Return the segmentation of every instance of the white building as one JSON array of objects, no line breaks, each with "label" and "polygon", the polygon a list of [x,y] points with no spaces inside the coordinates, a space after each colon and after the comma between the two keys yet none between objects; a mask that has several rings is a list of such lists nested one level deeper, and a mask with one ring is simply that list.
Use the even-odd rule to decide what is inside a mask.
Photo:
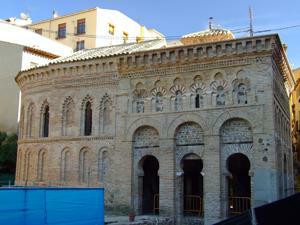
[{"label": "white building", "polygon": [[61,56],[65,56],[72,53],[72,49],[54,41],[41,36],[29,30],[11,24],[5,21],[0,21],[0,101],[1,105],[0,110],[0,131],[15,132],[17,131],[19,93],[19,89],[14,79],[17,74],[20,70],[25,70],[31,67],[46,63],[50,60]]}]

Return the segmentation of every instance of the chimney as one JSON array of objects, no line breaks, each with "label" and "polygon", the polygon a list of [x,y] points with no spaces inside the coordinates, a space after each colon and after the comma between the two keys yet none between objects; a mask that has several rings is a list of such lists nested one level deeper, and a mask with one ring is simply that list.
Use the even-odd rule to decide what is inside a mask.
[{"label": "chimney", "polygon": [[52,17],[54,19],[58,17],[59,17],[58,12],[55,10],[53,10]]}]

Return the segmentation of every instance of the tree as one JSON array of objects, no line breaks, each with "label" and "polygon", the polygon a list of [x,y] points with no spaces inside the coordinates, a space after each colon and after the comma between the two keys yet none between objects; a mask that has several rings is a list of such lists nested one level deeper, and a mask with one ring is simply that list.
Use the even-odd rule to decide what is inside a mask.
[{"label": "tree", "polygon": [[18,138],[16,134],[9,134],[9,135],[5,132],[0,132],[0,172],[3,173],[10,173],[14,174],[15,172],[16,163],[17,153],[17,142]]}]

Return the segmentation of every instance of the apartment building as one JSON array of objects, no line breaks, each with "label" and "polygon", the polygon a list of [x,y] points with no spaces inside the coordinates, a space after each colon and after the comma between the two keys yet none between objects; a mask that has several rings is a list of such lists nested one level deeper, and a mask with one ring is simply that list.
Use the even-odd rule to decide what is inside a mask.
[{"label": "apartment building", "polygon": [[137,42],[160,38],[164,36],[154,29],[148,29],[122,13],[116,10],[104,9],[96,7],[94,8],[62,16],[60,16],[55,12],[53,12],[53,18],[41,21],[33,24],[28,27],[32,29],[37,33],[49,38],[55,40],[76,50],[87,49],[98,47]]}]

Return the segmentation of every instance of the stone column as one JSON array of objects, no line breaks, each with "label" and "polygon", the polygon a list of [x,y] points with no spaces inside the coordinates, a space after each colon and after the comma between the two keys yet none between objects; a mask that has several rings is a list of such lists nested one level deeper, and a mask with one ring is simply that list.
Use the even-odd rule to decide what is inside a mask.
[{"label": "stone column", "polygon": [[221,198],[220,165],[220,152],[219,135],[210,135],[205,137],[204,141],[205,145],[205,152],[203,162],[204,162],[204,166],[203,170],[204,174],[204,224],[207,225],[213,224],[221,220],[222,220],[221,209]]}]

